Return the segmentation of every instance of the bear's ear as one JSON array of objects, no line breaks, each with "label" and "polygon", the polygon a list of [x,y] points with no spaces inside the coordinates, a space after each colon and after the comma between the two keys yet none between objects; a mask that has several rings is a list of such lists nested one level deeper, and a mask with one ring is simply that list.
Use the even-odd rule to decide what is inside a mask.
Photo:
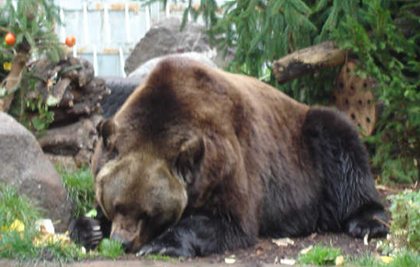
[{"label": "bear's ear", "polygon": [[109,138],[114,131],[115,129],[115,125],[111,119],[106,119],[108,120],[103,120],[98,123],[97,127],[97,131],[99,136],[102,137],[103,142],[105,146],[106,147],[107,147],[109,142]]},{"label": "bear's ear", "polygon": [[187,184],[191,184],[200,167],[203,157],[204,159],[205,148],[204,141],[202,137],[197,137],[197,136],[182,144],[181,148],[175,163],[176,172],[178,173]]}]

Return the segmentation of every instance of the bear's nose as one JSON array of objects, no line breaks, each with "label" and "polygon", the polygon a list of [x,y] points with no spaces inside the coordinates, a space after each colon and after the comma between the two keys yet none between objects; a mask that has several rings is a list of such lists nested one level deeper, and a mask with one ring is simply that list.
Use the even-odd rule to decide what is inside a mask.
[{"label": "bear's nose", "polygon": [[123,249],[126,253],[131,251],[133,242],[129,240],[124,239],[121,235],[114,233],[110,236],[111,239],[121,243]]}]

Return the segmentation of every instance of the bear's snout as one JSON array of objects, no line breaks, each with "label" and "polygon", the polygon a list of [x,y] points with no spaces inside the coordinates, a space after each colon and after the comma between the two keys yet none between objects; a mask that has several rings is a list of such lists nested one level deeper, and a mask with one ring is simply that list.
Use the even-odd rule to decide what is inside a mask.
[{"label": "bear's snout", "polygon": [[133,251],[133,240],[128,240],[122,237],[120,234],[116,233],[112,233],[110,237],[111,239],[116,241],[120,243],[121,243],[122,247],[124,251],[124,252],[128,253],[132,251]]}]

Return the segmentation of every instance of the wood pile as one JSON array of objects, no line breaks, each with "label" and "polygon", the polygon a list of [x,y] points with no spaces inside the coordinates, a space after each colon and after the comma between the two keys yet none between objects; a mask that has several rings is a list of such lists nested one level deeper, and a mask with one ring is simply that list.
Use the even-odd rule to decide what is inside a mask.
[{"label": "wood pile", "polygon": [[92,65],[88,61],[83,59],[71,57],[67,59],[54,64],[47,60],[40,60],[35,62],[31,67],[34,74],[39,80],[35,86],[35,90],[31,91],[29,97],[36,99],[40,97],[46,101],[50,107],[50,111],[54,112],[54,120],[47,131],[40,136],[38,140],[45,153],[51,154],[53,158],[72,157],[76,166],[87,165],[94,148],[94,143],[97,138],[96,125],[101,118],[102,111],[100,104],[103,98],[110,94],[110,90],[105,86],[105,81],[94,76],[94,70]]}]

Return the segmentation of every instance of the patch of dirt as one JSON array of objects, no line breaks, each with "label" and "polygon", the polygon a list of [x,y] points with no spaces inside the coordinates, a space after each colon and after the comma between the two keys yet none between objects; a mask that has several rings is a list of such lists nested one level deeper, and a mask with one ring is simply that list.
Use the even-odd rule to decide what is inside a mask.
[{"label": "patch of dirt", "polygon": [[[242,249],[234,251],[229,251],[223,254],[213,255],[206,257],[190,259],[184,259],[185,262],[198,263],[225,263],[225,259],[234,257],[235,263],[251,265],[268,264],[279,264],[281,259],[297,259],[300,251],[311,246],[318,245],[335,247],[341,249],[344,256],[362,256],[369,253],[376,253],[377,242],[383,239],[372,239],[365,246],[363,239],[355,239],[343,233],[324,233],[322,234],[313,234],[307,237],[291,238],[293,243],[286,246],[279,246],[270,239],[260,239],[258,243],[254,246],[246,249]],[[378,189],[382,200],[386,207],[389,208],[390,203],[386,196],[402,191],[383,187]],[[126,255],[124,258],[131,260],[142,259],[131,255]]]},{"label": "patch of dirt", "polygon": [[[180,263],[189,263],[184,266],[200,266],[210,264],[224,265],[226,258],[235,258],[235,264],[250,266],[265,266],[273,264],[279,264],[282,259],[297,259],[300,251],[312,245],[333,246],[331,247],[340,248],[344,256],[361,256],[370,252],[375,253],[378,239],[372,240],[365,246],[363,239],[355,239],[345,234],[338,234],[329,233],[325,234],[313,234],[310,236],[302,238],[293,238],[294,244],[286,246],[279,246],[273,243],[271,239],[262,239],[254,246],[246,249],[242,249],[217,255],[212,255],[207,257],[195,258],[179,259],[170,260],[171,264]],[[126,255],[117,260],[136,261],[144,262],[145,258],[137,257],[134,255]]]},{"label": "patch of dirt", "polygon": [[328,234],[314,234],[308,237],[302,238],[293,238],[294,244],[286,246],[278,246],[269,239],[260,240],[255,246],[247,249],[243,249],[221,255],[214,255],[204,258],[198,259],[201,261],[213,263],[217,263],[224,262],[226,257],[234,255],[237,263],[278,263],[282,259],[286,258],[291,259],[297,259],[300,251],[312,245],[317,245],[330,246],[341,249],[343,255],[350,255],[354,256],[359,255],[363,255],[369,252],[376,252],[376,242],[374,239],[365,246],[362,239],[355,239],[343,234]]}]

